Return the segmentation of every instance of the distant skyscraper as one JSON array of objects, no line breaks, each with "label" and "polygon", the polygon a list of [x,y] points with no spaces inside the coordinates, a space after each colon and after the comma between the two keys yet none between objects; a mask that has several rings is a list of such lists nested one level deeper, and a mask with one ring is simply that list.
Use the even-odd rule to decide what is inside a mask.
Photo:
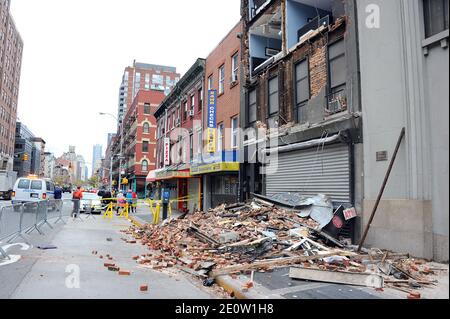
[{"label": "distant skyscraper", "polygon": [[101,166],[102,152],[102,145],[94,145],[93,150],[92,170],[92,176],[96,173],[96,169],[100,168],[99,167],[99,162]]}]

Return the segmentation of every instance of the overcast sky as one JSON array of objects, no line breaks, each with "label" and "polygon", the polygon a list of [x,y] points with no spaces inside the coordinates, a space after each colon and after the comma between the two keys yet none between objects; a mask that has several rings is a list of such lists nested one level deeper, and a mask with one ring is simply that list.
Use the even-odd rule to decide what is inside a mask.
[{"label": "overcast sky", "polygon": [[140,62],[173,66],[183,75],[198,57],[205,58],[240,19],[240,0],[62,0],[11,0],[11,12],[24,42],[24,48],[18,108],[18,117],[35,135],[43,138],[47,143],[47,149],[59,157],[71,145],[75,145],[77,153],[83,155],[91,168],[93,144],[103,144],[103,153],[106,149],[107,133],[115,131],[116,125],[114,119],[97,115],[102,111],[117,115],[119,87],[124,69],[135,60]]}]

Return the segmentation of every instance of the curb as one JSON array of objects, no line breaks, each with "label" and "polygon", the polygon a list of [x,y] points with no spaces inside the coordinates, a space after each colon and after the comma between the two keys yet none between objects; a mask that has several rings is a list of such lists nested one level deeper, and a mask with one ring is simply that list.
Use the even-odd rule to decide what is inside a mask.
[{"label": "curb", "polygon": [[234,297],[239,300],[255,299],[247,292],[243,292],[241,288],[242,285],[239,285],[240,282],[237,280],[233,280],[230,276],[226,275],[227,276],[218,276],[216,279],[216,283],[226,291],[229,293],[234,293]]}]

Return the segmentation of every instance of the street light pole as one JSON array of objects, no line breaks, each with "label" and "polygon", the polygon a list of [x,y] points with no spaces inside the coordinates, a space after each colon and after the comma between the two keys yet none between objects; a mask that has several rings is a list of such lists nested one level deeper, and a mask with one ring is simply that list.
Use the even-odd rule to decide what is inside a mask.
[{"label": "street light pole", "polygon": [[122,182],[122,166],[123,148],[123,118],[122,121],[120,128],[120,145],[119,170],[119,176],[118,187],[119,191],[121,190]]}]

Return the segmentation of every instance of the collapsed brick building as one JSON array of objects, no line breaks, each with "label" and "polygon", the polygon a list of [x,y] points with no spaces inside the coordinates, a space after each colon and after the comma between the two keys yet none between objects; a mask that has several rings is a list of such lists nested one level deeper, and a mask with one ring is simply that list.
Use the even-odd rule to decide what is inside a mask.
[{"label": "collapsed brick building", "polygon": [[[244,137],[245,155],[242,176],[245,187],[242,196],[247,197],[253,192],[271,195],[283,192],[300,192],[307,194],[327,193],[334,201],[347,205],[358,205],[353,167],[358,155],[357,146],[361,141],[361,129],[357,63],[354,35],[353,7],[346,2],[336,1],[320,1],[320,8],[308,5],[309,1],[253,1],[244,0],[241,7],[245,28],[242,40],[244,53],[242,67],[245,79],[241,113],[242,120],[241,125],[245,128],[267,128],[267,136],[276,140],[276,147],[268,148],[254,147],[258,139],[248,134]],[[270,165],[271,154],[277,156],[275,173],[259,174],[264,163]],[[318,153],[322,156],[317,160]]]}]

